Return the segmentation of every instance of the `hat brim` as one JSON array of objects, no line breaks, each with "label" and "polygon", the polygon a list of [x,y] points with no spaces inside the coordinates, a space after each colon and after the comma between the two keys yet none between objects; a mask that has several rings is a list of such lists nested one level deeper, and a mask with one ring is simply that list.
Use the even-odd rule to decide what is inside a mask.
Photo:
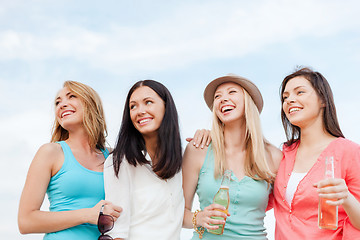
[{"label": "hat brim", "polygon": [[263,108],[263,99],[261,93],[254,83],[247,79],[243,77],[235,75],[229,75],[221,77],[217,78],[209,83],[205,89],[204,92],[204,98],[207,105],[210,109],[212,111],[215,92],[219,85],[220,85],[227,82],[231,82],[235,83],[239,85],[247,91],[252,98],[259,111],[260,114]]}]

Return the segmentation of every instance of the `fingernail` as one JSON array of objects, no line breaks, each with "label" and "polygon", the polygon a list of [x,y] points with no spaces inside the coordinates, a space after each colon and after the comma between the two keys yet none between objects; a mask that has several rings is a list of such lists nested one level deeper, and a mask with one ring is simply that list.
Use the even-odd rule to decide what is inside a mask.
[{"label": "fingernail", "polygon": [[204,147],[204,145],[201,145],[202,150]]}]

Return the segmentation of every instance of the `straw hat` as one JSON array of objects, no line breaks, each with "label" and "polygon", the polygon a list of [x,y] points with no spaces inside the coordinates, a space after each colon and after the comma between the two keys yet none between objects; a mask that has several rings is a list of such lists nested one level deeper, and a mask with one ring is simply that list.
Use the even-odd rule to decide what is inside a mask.
[{"label": "straw hat", "polygon": [[259,113],[261,113],[263,106],[263,99],[261,93],[254,83],[247,79],[243,77],[232,74],[229,74],[229,75],[217,78],[209,83],[205,89],[204,92],[204,98],[206,103],[212,112],[212,109],[213,105],[215,90],[216,92],[217,87],[222,84],[227,82],[231,82],[235,83],[239,85],[247,91],[252,98],[259,111]]}]

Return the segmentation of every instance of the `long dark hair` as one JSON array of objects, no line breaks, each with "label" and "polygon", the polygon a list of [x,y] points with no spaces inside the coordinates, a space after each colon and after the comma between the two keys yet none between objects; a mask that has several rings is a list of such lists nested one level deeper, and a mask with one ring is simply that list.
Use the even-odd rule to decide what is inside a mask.
[{"label": "long dark hair", "polygon": [[[336,112],[336,109],[331,88],[327,80],[321,73],[314,71],[310,68],[304,67],[285,77],[281,85],[280,90],[281,103],[283,104],[284,100],[283,95],[286,85],[290,80],[296,77],[301,76],[305,78],[309,81],[319,97],[324,104],[323,119],[324,126],[326,131],[330,134],[336,137],[344,137],[339,125]],[[286,146],[289,146],[296,142],[300,139],[301,130],[299,127],[292,124],[290,122],[287,118],[282,107],[281,109],[281,117],[287,140],[285,143]]]},{"label": "long dark hair", "polygon": [[113,165],[116,176],[118,176],[120,165],[124,157],[131,165],[136,167],[138,163],[141,165],[150,163],[145,158],[143,151],[146,151],[145,142],[142,135],[134,126],[131,120],[129,103],[132,93],[138,88],[145,85],[155,91],[164,102],[165,106],[165,111],[163,119],[158,131],[158,139],[156,152],[157,164],[153,165],[153,170],[160,178],[165,179],[171,178],[180,171],[182,162],[182,154],[181,141],[178,120],[178,116],[175,104],[171,95],[167,88],[162,84],[153,80],[143,80],[135,83],[131,88],[127,96],[124,109],[122,122],[118,136],[116,145],[113,152]]}]

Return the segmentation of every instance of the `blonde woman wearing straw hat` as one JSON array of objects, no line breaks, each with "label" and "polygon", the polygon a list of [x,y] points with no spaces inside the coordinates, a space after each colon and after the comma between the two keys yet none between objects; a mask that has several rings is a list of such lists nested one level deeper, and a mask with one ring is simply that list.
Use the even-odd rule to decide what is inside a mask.
[{"label": "blonde woman wearing straw hat", "polygon": [[[261,93],[254,83],[242,77],[234,75],[228,75],[214,80],[208,84],[204,92],[205,102],[213,113],[213,122],[211,132],[212,144],[204,148],[195,148],[192,141],[187,146],[183,159],[183,185],[185,200],[185,209],[183,227],[196,229],[192,239],[220,239],[224,240],[231,239],[267,239],[263,221],[273,180],[282,156],[281,151],[268,143],[263,137],[259,116],[263,107],[263,101]],[[218,204],[212,204],[213,198],[220,186],[221,177],[226,169],[232,170],[230,189],[230,203],[228,215],[215,209],[226,209]],[[211,216],[225,217],[226,222],[223,235],[215,235],[204,231],[219,228],[211,224],[223,224],[223,220],[212,219]],[[198,193],[201,211],[191,212],[192,204],[195,193]]]}]

